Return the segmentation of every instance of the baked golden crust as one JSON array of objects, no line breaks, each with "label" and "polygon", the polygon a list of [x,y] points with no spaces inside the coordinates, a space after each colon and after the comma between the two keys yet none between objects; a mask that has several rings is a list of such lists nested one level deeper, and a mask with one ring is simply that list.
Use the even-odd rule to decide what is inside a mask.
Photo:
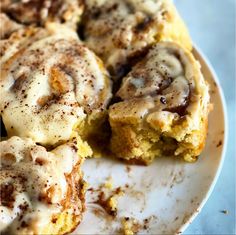
[{"label": "baked golden crust", "polygon": [[8,135],[11,136],[15,135],[23,137],[30,137],[36,142],[46,145],[53,145],[70,139],[77,126],[84,122],[88,118],[94,116],[105,109],[111,97],[111,83],[108,74],[104,68],[100,59],[80,42],[75,32],[61,25],[53,24],[49,24],[47,29],[31,27],[22,29],[12,34],[10,38],[1,45],[3,55],[1,59],[1,85],[0,90],[2,98],[0,104],[1,113]]},{"label": "baked golden crust", "polygon": [[1,232],[8,234],[64,234],[71,231],[80,223],[84,209],[84,197],[85,189],[80,168],[83,161],[83,157],[79,156],[80,149],[75,139],[49,152],[43,147],[36,145],[32,140],[25,138],[13,137],[8,140],[0,143],[1,151],[1,170],[0,174],[1,180],[1,216],[0,220],[1,224]]},{"label": "baked golden crust", "polygon": [[140,0],[88,0],[85,2],[86,6],[83,27],[84,31],[83,36],[85,39],[85,43],[103,59],[107,67],[115,79],[123,76],[126,70],[127,64],[130,64],[130,60],[136,59],[137,55],[144,52],[146,50],[153,44],[159,41],[173,41],[177,42],[189,50],[192,48],[191,41],[186,28],[184,24],[171,1],[167,0],[148,0],[144,1]]},{"label": "baked golden crust", "polygon": [[132,68],[131,72],[123,79],[121,86],[117,94],[123,101],[116,103],[109,108],[109,119],[112,130],[111,149],[118,157],[128,160],[142,162],[146,164],[150,163],[156,156],[165,155],[173,155],[182,157],[188,161],[193,161],[200,153],[205,143],[207,124],[207,118],[209,110],[209,96],[208,87],[201,73],[199,64],[188,51],[177,44],[169,42],[161,42],[152,47],[146,57]]},{"label": "baked golden crust", "polygon": [[55,1],[51,0],[26,0],[28,1],[20,0],[17,1],[13,0],[1,0],[1,11],[9,15],[12,19],[21,24],[30,25],[45,26],[45,24],[49,22],[53,22],[62,23],[71,28],[76,29],[76,27],[82,14],[84,9],[84,5],[82,0],[59,0]]}]

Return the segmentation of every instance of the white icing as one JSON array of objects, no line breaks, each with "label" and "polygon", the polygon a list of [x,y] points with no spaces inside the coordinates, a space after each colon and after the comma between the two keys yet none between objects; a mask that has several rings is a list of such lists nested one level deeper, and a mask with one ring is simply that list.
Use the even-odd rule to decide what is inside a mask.
[{"label": "white icing", "polygon": [[85,40],[88,46],[104,59],[106,65],[115,68],[120,64],[125,63],[128,57],[133,53],[142,49],[156,42],[156,35],[164,28],[165,14],[171,10],[171,1],[161,0],[150,0],[146,1],[140,0],[87,0],[86,2],[88,14],[87,12],[88,19],[85,20]]},{"label": "white icing", "polygon": [[42,0],[38,1],[30,0],[16,1],[12,0],[9,0],[1,2],[1,8],[3,12],[11,13],[12,17],[22,24],[32,24],[43,25],[47,22],[54,22],[63,23],[71,27],[75,28],[81,15],[83,11],[84,7],[82,0],[59,0],[55,1],[49,0]]},{"label": "white icing", "polygon": [[[12,207],[9,207],[2,202],[0,209],[1,213],[0,218],[0,232],[7,228],[12,234],[20,233],[23,220],[28,226],[28,231],[39,231],[47,225],[54,214],[61,213],[63,209],[61,202],[66,197],[66,193],[68,188],[68,184],[66,180],[66,174],[71,173],[74,166],[79,163],[80,159],[73,147],[74,143],[63,144],[49,153],[44,147],[38,146],[30,139],[22,139],[18,137],[13,137],[8,140],[0,143],[1,154],[0,152],[1,168],[0,176],[1,180],[1,189],[5,184],[13,185],[14,189],[12,194],[8,195],[13,197]],[[47,195],[47,200],[43,199],[39,200],[41,195]],[[27,206],[27,208],[23,210],[23,206]],[[51,188],[50,193],[47,191]],[[11,162],[9,165],[9,158]],[[49,200],[50,204],[46,202]],[[2,193],[7,193],[3,191]]]},{"label": "white icing", "polygon": [[111,106],[109,114],[111,122],[118,120],[124,120],[128,114],[130,123],[139,120],[141,115],[136,115],[142,110],[146,118],[141,116],[152,128],[157,129],[166,133],[172,134],[172,124],[182,116],[185,116],[188,126],[178,132],[175,136],[180,142],[185,135],[193,130],[198,130],[201,123],[201,117],[206,115],[208,111],[209,97],[208,87],[201,74],[199,65],[194,59],[191,54],[187,52],[175,43],[163,42],[155,45],[143,59],[139,63],[135,65],[127,76],[123,78],[121,86],[117,94],[123,101],[117,104]]},{"label": "white icing", "polygon": [[24,31],[19,33],[19,38],[14,35],[9,40],[1,65],[1,70],[2,74],[0,84],[1,101],[0,105],[3,121],[10,136],[17,135],[23,137],[30,137],[36,142],[43,144],[54,144],[61,140],[66,140],[70,138],[74,126],[94,110],[105,108],[111,96],[111,85],[108,79],[108,75],[104,69],[100,60],[78,40],[76,33],[60,25],[50,24],[48,30],[30,29],[26,29],[25,33],[30,35],[27,37],[21,37]]},{"label": "white icing", "polygon": [[[161,47],[162,44],[158,44],[152,48],[144,59],[134,67],[130,73],[123,79],[121,87],[118,92],[117,95],[124,99],[130,99],[136,97],[141,97],[147,95],[152,95],[157,100],[158,98],[163,100],[162,105],[162,109],[177,107],[184,103],[185,99],[188,98],[190,90],[189,83],[189,78],[193,75],[185,75],[185,67],[189,65],[183,65],[181,60],[176,57],[179,53],[178,49],[173,47]],[[196,85],[192,83],[191,87],[193,88]]]}]

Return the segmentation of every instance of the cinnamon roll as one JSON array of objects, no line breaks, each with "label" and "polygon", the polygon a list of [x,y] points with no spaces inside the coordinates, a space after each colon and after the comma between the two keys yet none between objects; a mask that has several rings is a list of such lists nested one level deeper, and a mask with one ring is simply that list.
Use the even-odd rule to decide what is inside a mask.
[{"label": "cinnamon roll", "polygon": [[0,228],[1,234],[64,234],[73,230],[80,223],[84,206],[84,183],[80,169],[83,159],[78,154],[79,148],[75,139],[72,141],[58,147],[49,152],[43,147],[35,144],[32,140],[25,138],[13,137],[8,140],[0,143],[1,153],[0,151],[1,167],[0,175],[1,183],[0,208],[1,212],[0,221]]},{"label": "cinnamon roll", "polygon": [[22,24],[29,25],[33,24],[39,26],[44,26],[48,22],[53,22],[62,23],[76,30],[76,27],[84,8],[83,0],[55,0],[57,1],[49,0],[1,0],[1,11],[5,13],[12,19],[16,22]]},{"label": "cinnamon roll", "polygon": [[87,0],[85,3],[85,11],[81,26],[82,36],[85,40],[86,44],[102,58],[105,62],[105,64],[115,79],[122,77],[129,69],[131,63],[135,63],[137,56],[142,57],[143,55],[151,45],[159,41],[174,41],[179,43],[184,47],[191,50],[191,41],[186,28],[182,20],[176,10],[174,6],[170,0],[113,0]]},{"label": "cinnamon roll", "polygon": [[117,95],[122,101],[112,105],[109,109],[109,119],[112,130],[111,149],[119,158],[123,158],[132,162],[148,164],[157,156],[163,156],[172,155],[180,157],[189,162],[195,161],[197,157],[201,152],[204,146],[206,136],[207,122],[207,118],[209,110],[209,96],[208,87],[201,73],[199,63],[193,58],[192,54],[177,44],[170,42],[161,42],[153,46],[145,57],[138,63],[137,63],[123,80]]},{"label": "cinnamon roll", "polygon": [[93,130],[98,130],[106,118],[106,108],[111,96],[111,83],[108,74],[99,58],[79,41],[76,33],[68,28],[55,24],[50,24],[48,29],[28,27],[13,33],[10,38],[1,45],[2,56],[1,59],[1,69],[0,92],[1,96],[0,107],[2,119],[9,136],[29,137],[34,141],[43,145],[54,145],[66,141],[72,137],[76,131],[82,138],[88,138],[93,134]]}]

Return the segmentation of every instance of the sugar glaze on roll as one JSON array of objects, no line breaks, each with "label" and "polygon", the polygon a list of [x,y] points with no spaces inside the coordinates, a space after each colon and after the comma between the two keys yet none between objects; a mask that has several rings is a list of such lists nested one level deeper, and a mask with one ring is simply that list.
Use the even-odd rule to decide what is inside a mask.
[{"label": "sugar glaze on roll", "polygon": [[123,76],[129,68],[130,64],[145,52],[153,44],[159,41],[175,41],[179,43],[188,50],[192,50],[191,41],[186,28],[171,0],[87,0],[85,3],[85,12],[82,21],[82,31],[85,42],[92,50],[104,60],[106,66],[116,80]]},{"label": "sugar glaze on roll", "polygon": [[80,169],[83,159],[79,154],[80,148],[75,139],[48,152],[44,147],[35,144],[32,140],[27,138],[12,137],[6,141],[2,141],[0,144],[1,151],[0,155],[1,165],[0,177],[1,181],[1,199],[0,208],[1,212],[0,221],[0,230],[1,234],[64,234],[74,230],[81,220],[84,209],[84,183]]},{"label": "sugar glaze on roll", "polygon": [[199,64],[190,53],[177,44],[169,42],[159,43],[152,47],[146,57],[133,67],[131,71],[123,80],[120,88],[116,94],[123,100],[111,106],[109,112],[109,118],[112,129],[112,135],[111,146],[112,150],[118,157],[132,161],[147,164],[151,162],[155,156],[167,155],[171,155],[183,157],[186,161],[194,161],[201,152],[205,143],[209,106],[209,96],[208,87],[201,73]]},{"label": "sugar glaze on roll", "polygon": [[[88,118],[97,119],[106,108],[111,96],[111,83],[100,59],[80,42],[75,32],[65,27],[55,24],[50,24],[48,29],[29,27],[20,30],[12,34],[10,38],[1,44],[2,53],[1,62],[1,76],[0,85],[1,99],[0,106],[2,118],[9,137],[15,135],[22,137],[28,137],[43,145],[53,145],[70,139],[75,129],[78,125],[82,125]],[[85,128],[81,126],[80,131]]]}]

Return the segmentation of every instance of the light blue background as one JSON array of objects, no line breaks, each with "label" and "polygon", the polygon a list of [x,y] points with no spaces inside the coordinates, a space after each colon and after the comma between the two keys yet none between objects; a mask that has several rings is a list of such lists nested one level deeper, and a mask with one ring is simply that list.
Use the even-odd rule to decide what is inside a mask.
[{"label": "light blue background", "polygon": [[[175,0],[175,3],[180,13],[184,19],[188,27],[193,40],[209,59],[218,76],[225,95],[227,105],[229,126],[229,135],[225,161],[218,182],[209,199],[199,215],[183,234],[235,234],[235,161],[236,153],[235,149],[236,141],[236,135],[235,137],[236,127],[235,112],[236,108],[235,101],[235,38],[235,0]],[[222,210],[228,210],[228,215],[221,213]]]}]

